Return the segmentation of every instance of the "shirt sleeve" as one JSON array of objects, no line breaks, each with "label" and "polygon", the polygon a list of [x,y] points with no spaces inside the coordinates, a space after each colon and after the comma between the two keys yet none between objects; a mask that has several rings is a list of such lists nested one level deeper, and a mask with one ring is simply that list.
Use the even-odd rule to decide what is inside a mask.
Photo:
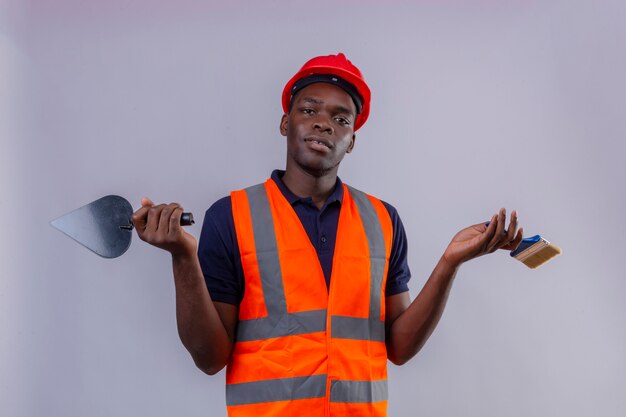
[{"label": "shirt sleeve", "polygon": [[395,295],[409,290],[408,285],[411,275],[407,259],[408,247],[408,243],[404,227],[396,209],[389,204],[383,201],[383,203],[387,210],[391,219],[393,230],[392,246],[390,255],[385,295],[388,296]]},{"label": "shirt sleeve", "polygon": [[232,212],[232,205],[230,195],[217,201],[206,211],[198,246],[198,256],[206,284],[212,300],[235,305],[239,305],[243,297],[244,285],[244,280]]}]

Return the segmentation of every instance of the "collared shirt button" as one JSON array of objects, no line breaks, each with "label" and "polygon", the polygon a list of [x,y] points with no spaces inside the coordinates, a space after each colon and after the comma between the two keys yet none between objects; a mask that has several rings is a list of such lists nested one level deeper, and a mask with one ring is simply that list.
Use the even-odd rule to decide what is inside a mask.
[{"label": "collared shirt button", "polygon": [[322,235],[321,237],[321,241],[322,243],[326,243],[327,241],[327,239],[325,235]]}]

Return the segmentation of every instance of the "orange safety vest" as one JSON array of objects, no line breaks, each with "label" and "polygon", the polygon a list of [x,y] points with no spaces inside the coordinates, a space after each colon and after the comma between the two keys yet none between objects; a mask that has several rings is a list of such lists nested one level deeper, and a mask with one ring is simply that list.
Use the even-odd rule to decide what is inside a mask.
[{"label": "orange safety vest", "polygon": [[387,407],[387,355],[385,343],[385,286],[393,232],[389,214],[380,200],[345,185],[339,218],[330,286],[328,290],[315,249],[297,215],[272,179],[264,183],[231,193],[233,216],[245,279],[244,296],[240,305],[236,339],[226,373],[226,403],[229,417],[284,417],[385,416]]}]

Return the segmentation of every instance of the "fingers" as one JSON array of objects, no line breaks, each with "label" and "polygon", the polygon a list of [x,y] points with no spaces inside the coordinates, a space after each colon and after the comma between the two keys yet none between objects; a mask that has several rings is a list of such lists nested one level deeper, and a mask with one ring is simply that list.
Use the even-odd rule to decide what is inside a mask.
[{"label": "fingers", "polygon": [[145,197],[142,201],[142,207],[133,214],[133,222],[141,239],[150,243],[160,243],[167,240],[173,234],[179,233],[180,225],[180,220],[183,210],[179,203],[175,203],[154,205],[154,203],[150,200]]},{"label": "fingers", "polygon": [[514,209],[511,214],[511,217],[509,225],[508,230],[506,233],[507,237],[507,242],[511,242],[515,239],[517,232],[518,222],[518,218],[517,213]]},{"label": "fingers", "polygon": [[504,228],[505,224],[506,216],[506,210],[503,208],[501,208],[498,213],[499,214],[494,215],[495,221],[493,218],[490,223],[490,227],[494,225],[495,230],[490,239],[486,251],[491,254],[493,251],[497,250],[503,239],[506,233]]},{"label": "fingers", "polygon": [[489,242],[492,240],[496,233],[498,221],[498,214],[494,214],[489,222],[485,226],[483,223],[484,231],[480,237],[480,247],[485,248],[489,246]]},{"label": "fingers", "polygon": [[487,251],[491,253],[498,249],[508,249],[512,247],[517,247],[523,238],[523,234],[520,229],[518,230],[519,223],[518,218],[518,213],[513,209],[508,229],[505,229],[506,217],[506,210],[502,207],[497,216],[497,225],[495,233],[489,242]]},{"label": "fingers", "polygon": [[180,223],[183,212],[183,208],[178,203],[162,204],[155,205],[148,197],[141,200],[142,207],[135,212],[132,217],[133,223],[140,239],[154,246],[168,251],[173,255],[195,256],[197,249],[197,244],[195,238],[184,230]]},{"label": "fingers", "polygon": [[182,227],[180,224],[181,220],[181,217],[183,213],[183,208],[179,206],[173,210],[172,214],[169,219],[169,223],[168,227],[169,229],[169,233],[177,233],[178,229]]},{"label": "fingers", "polygon": [[160,214],[158,225],[158,231],[166,235],[170,235],[178,233],[181,226],[180,223],[180,219],[182,215],[183,210],[181,206],[177,203],[170,203],[169,205],[165,205]]},{"label": "fingers", "polygon": [[523,239],[523,228],[520,228],[517,233],[517,234],[513,240],[509,243],[501,248],[502,249],[513,251],[513,250],[517,249],[517,248]]},{"label": "fingers", "polygon": [[147,216],[150,209],[154,204],[149,198],[145,197],[141,200],[142,207],[133,213],[132,218],[132,222],[138,232],[139,233],[144,231],[146,227],[147,221]]},{"label": "fingers", "polygon": [[165,235],[168,235],[170,231],[170,217],[174,211],[179,205],[175,203],[172,203],[168,205],[164,205],[160,212],[158,219],[157,227],[157,231]]},{"label": "fingers", "polygon": [[521,229],[518,230],[518,216],[516,210],[512,211],[512,212],[508,230],[504,242],[500,245],[500,249],[510,250],[514,250],[519,244],[523,238],[523,234]]},{"label": "fingers", "polygon": [[494,237],[495,239],[499,239],[502,235],[506,233],[505,229],[506,215],[506,210],[505,208],[501,208],[497,216],[497,223],[496,232]]},{"label": "fingers", "polygon": [[170,218],[175,210],[176,209],[182,207],[177,203],[172,203],[168,204],[162,204],[149,208],[148,217],[147,229],[151,231],[160,233],[166,236],[170,231]]}]

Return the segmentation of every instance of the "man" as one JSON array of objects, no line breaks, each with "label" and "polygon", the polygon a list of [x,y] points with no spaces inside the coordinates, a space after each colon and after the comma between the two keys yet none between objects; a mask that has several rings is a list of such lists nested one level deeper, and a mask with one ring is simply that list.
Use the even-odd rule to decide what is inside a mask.
[{"label": "man", "polygon": [[406,260],[406,241],[401,221],[391,205],[343,184],[336,176],[341,160],[355,148],[355,132],[369,116],[370,92],[359,70],[341,54],[312,58],[287,84],[283,93],[283,109],[280,131],[287,141],[286,171],[275,171],[265,183],[235,192],[213,205],[207,212],[197,254],[195,238],[179,227],[182,210],[179,204],[155,205],[147,198],[132,218],[141,239],[172,253],[176,295],[177,322],[181,340],[201,370],[213,375],[227,365],[226,399],[229,416],[385,416],[387,403],[386,360],[402,365],[419,351],[438,323],[456,272],[462,263],[498,249],[515,250],[523,236],[514,211],[507,230],[505,209],[492,216],[489,224],[481,223],[462,230],[453,238],[417,298],[411,303],[406,284],[410,276]]}]

